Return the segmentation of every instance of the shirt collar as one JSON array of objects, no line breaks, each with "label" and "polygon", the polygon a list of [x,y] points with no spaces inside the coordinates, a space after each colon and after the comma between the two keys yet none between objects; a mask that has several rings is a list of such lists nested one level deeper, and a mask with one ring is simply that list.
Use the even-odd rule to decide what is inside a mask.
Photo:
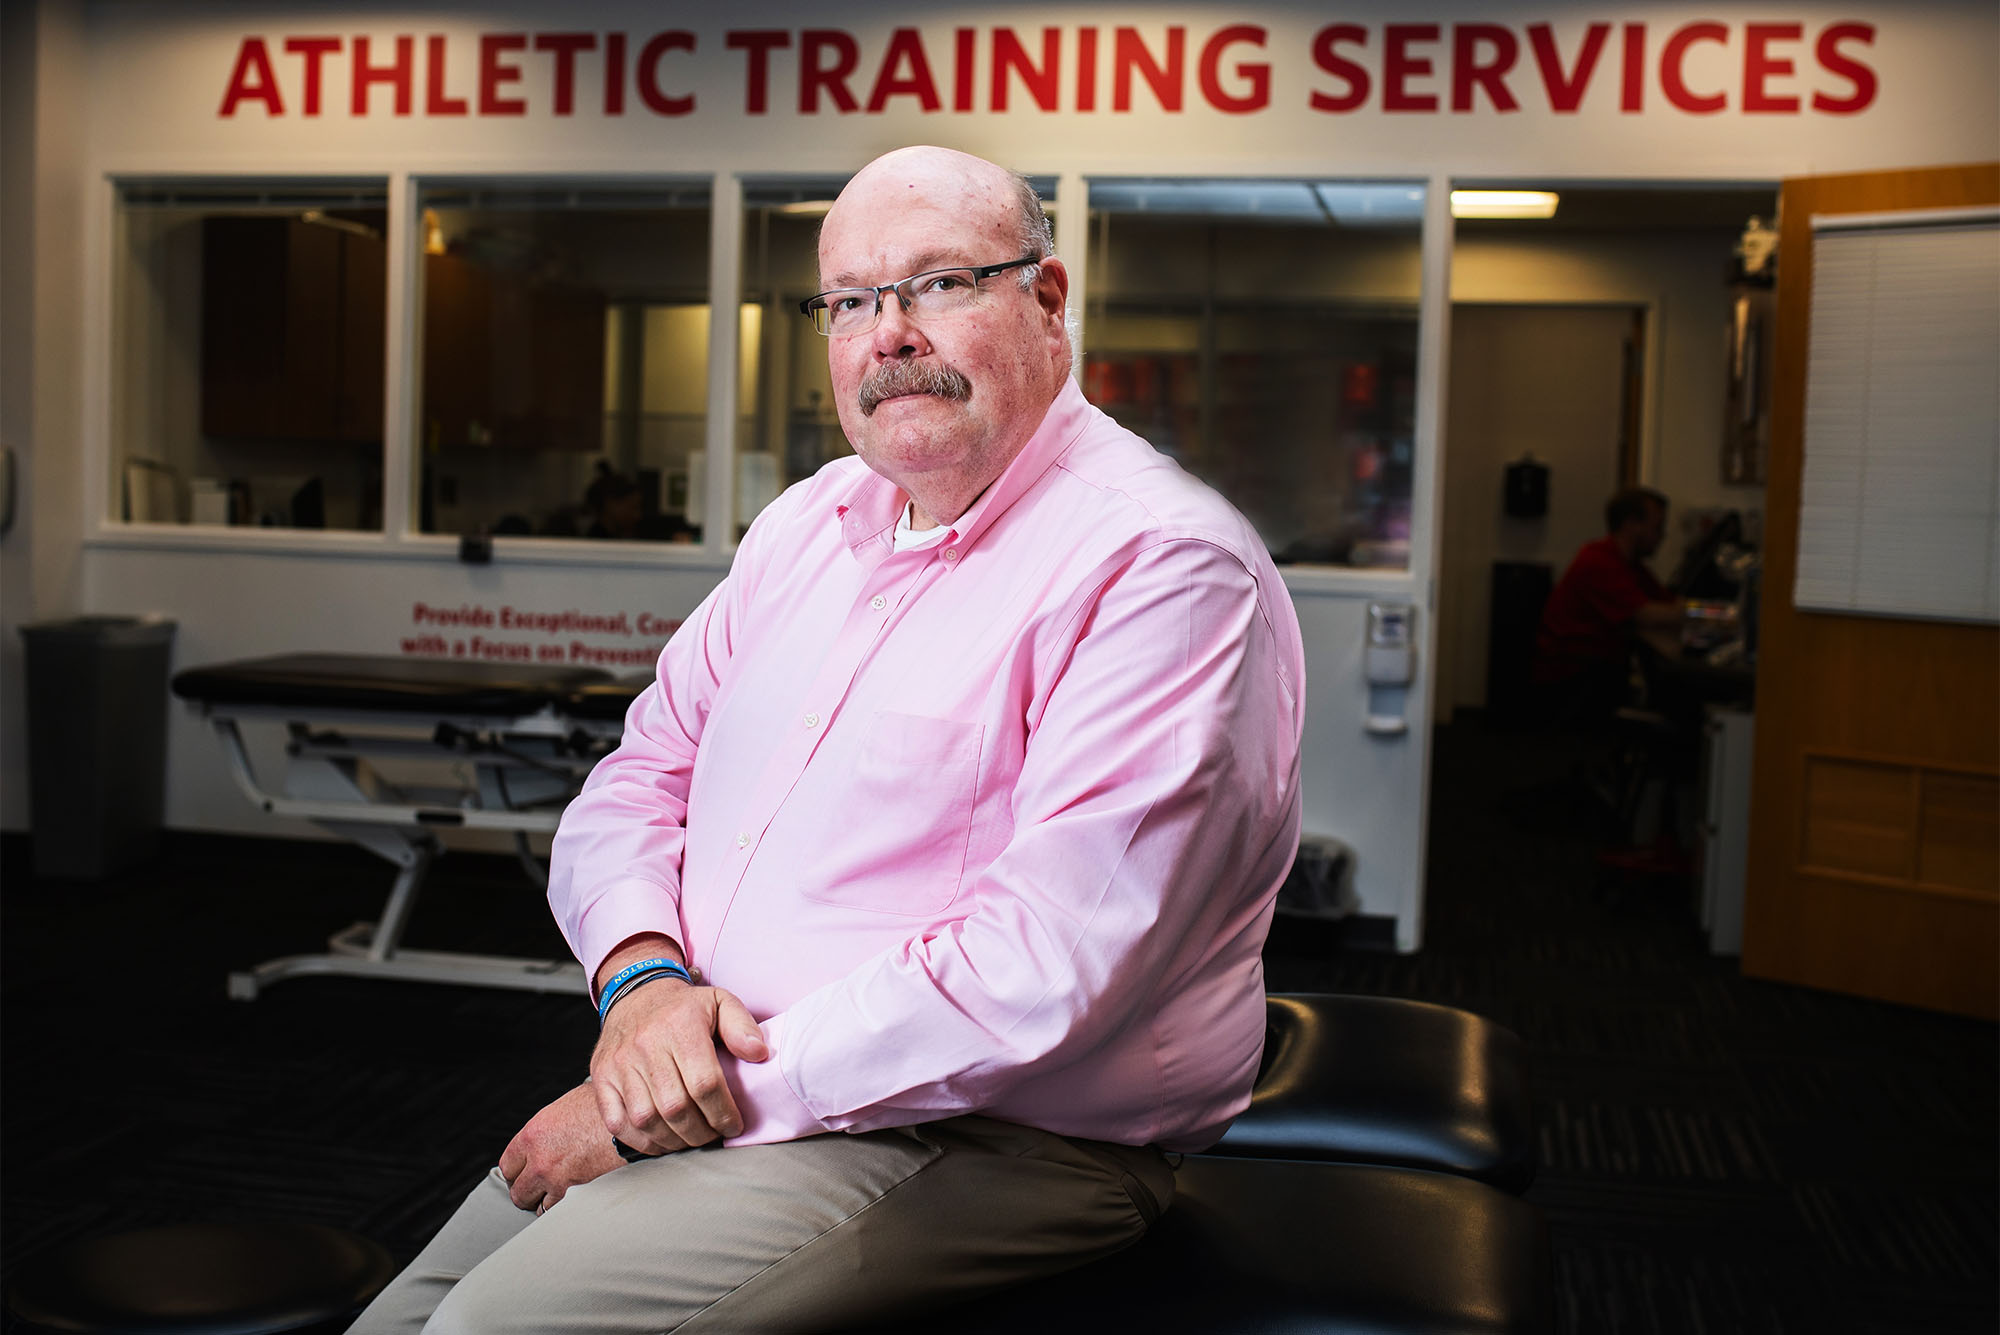
[{"label": "shirt collar", "polygon": [[[1060,459],[1081,432],[1092,410],[1073,377],[1068,377],[1036,430],[1009,466],[952,525],[952,542],[961,552],[969,548]],[[899,487],[866,468],[836,506],[846,545],[857,552],[868,541],[886,542],[908,497]]]}]

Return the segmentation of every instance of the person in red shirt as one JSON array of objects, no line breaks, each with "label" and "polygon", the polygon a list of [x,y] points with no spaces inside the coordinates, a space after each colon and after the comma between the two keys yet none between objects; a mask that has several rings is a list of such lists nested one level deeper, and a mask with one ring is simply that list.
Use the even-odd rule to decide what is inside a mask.
[{"label": "person in red shirt", "polygon": [[1659,583],[1644,563],[1661,545],[1669,506],[1664,494],[1635,486],[1617,492],[1605,505],[1607,536],[1585,544],[1570,563],[1545,604],[1538,632],[1533,680],[1564,716],[1587,717],[1606,715],[1626,700],[1630,655],[1635,636],[1649,632],[1677,633],[1684,611],[1681,601]]}]

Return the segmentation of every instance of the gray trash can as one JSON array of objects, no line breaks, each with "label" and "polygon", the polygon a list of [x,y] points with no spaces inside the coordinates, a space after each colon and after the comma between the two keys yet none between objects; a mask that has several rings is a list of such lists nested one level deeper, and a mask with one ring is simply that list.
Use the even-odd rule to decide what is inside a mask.
[{"label": "gray trash can", "polygon": [[21,626],[25,652],[31,822],[36,876],[95,879],[147,859],[157,851],[163,818],[169,666],[175,622],[157,617],[86,616]]},{"label": "gray trash can", "polygon": [[1358,906],[1353,888],[1354,852],[1345,843],[1330,836],[1307,834],[1302,836],[1296,860],[1279,892],[1276,906],[1279,913],[1327,919],[1343,918],[1354,912]]}]

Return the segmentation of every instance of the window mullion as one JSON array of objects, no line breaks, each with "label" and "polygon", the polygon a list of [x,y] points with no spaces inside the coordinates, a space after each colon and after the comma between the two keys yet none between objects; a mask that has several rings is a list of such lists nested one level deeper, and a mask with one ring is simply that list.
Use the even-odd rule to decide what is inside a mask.
[{"label": "window mullion", "polygon": [[421,266],[418,259],[421,242],[414,181],[407,172],[397,172],[390,176],[387,235],[387,280],[383,411],[381,532],[390,543],[403,542],[413,535],[412,489],[417,465],[415,434],[417,387],[420,383],[422,344],[417,336],[422,316]]},{"label": "window mullion", "polygon": [[727,550],[735,544],[736,437],[738,424],[742,219],[742,183],[734,174],[718,173],[712,184],[709,284],[710,317],[705,448],[706,456],[704,546],[711,550]]}]

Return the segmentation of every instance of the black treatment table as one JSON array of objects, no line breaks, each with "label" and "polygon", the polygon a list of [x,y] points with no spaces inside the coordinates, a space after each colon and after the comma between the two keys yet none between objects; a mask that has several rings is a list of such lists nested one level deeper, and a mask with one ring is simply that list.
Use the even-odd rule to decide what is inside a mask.
[{"label": "black treatment table", "polygon": [[[277,958],[229,977],[230,996],[248,1001],[274,981],[304,975],[341,975],[585,994],[587,985],[576,963],[402,948],[401,938],[430,865],[443,850],[436,831],[452,828],[510,833],[530,879],[546,884],[546,870],[529,849],[529,835],[554,833],[562,810],[597,761],[617,744],[625,710],[647,683],[616,680],[600,669],[337,654],[297,654],[213,664],[181,671],[172,682],[173,693],[199,707],[221,741],[234,779],[258,810],[307,820],[392,862],[400,869],[378,922],[355,924],[331,937],[326,952]],[[282,724],[288,736],[283,786],[275,792],[257,776],[240,728],[244,722]],[[382,767],[394,763],[447,762],[455,781],[441,785],[393,780]]]}]

